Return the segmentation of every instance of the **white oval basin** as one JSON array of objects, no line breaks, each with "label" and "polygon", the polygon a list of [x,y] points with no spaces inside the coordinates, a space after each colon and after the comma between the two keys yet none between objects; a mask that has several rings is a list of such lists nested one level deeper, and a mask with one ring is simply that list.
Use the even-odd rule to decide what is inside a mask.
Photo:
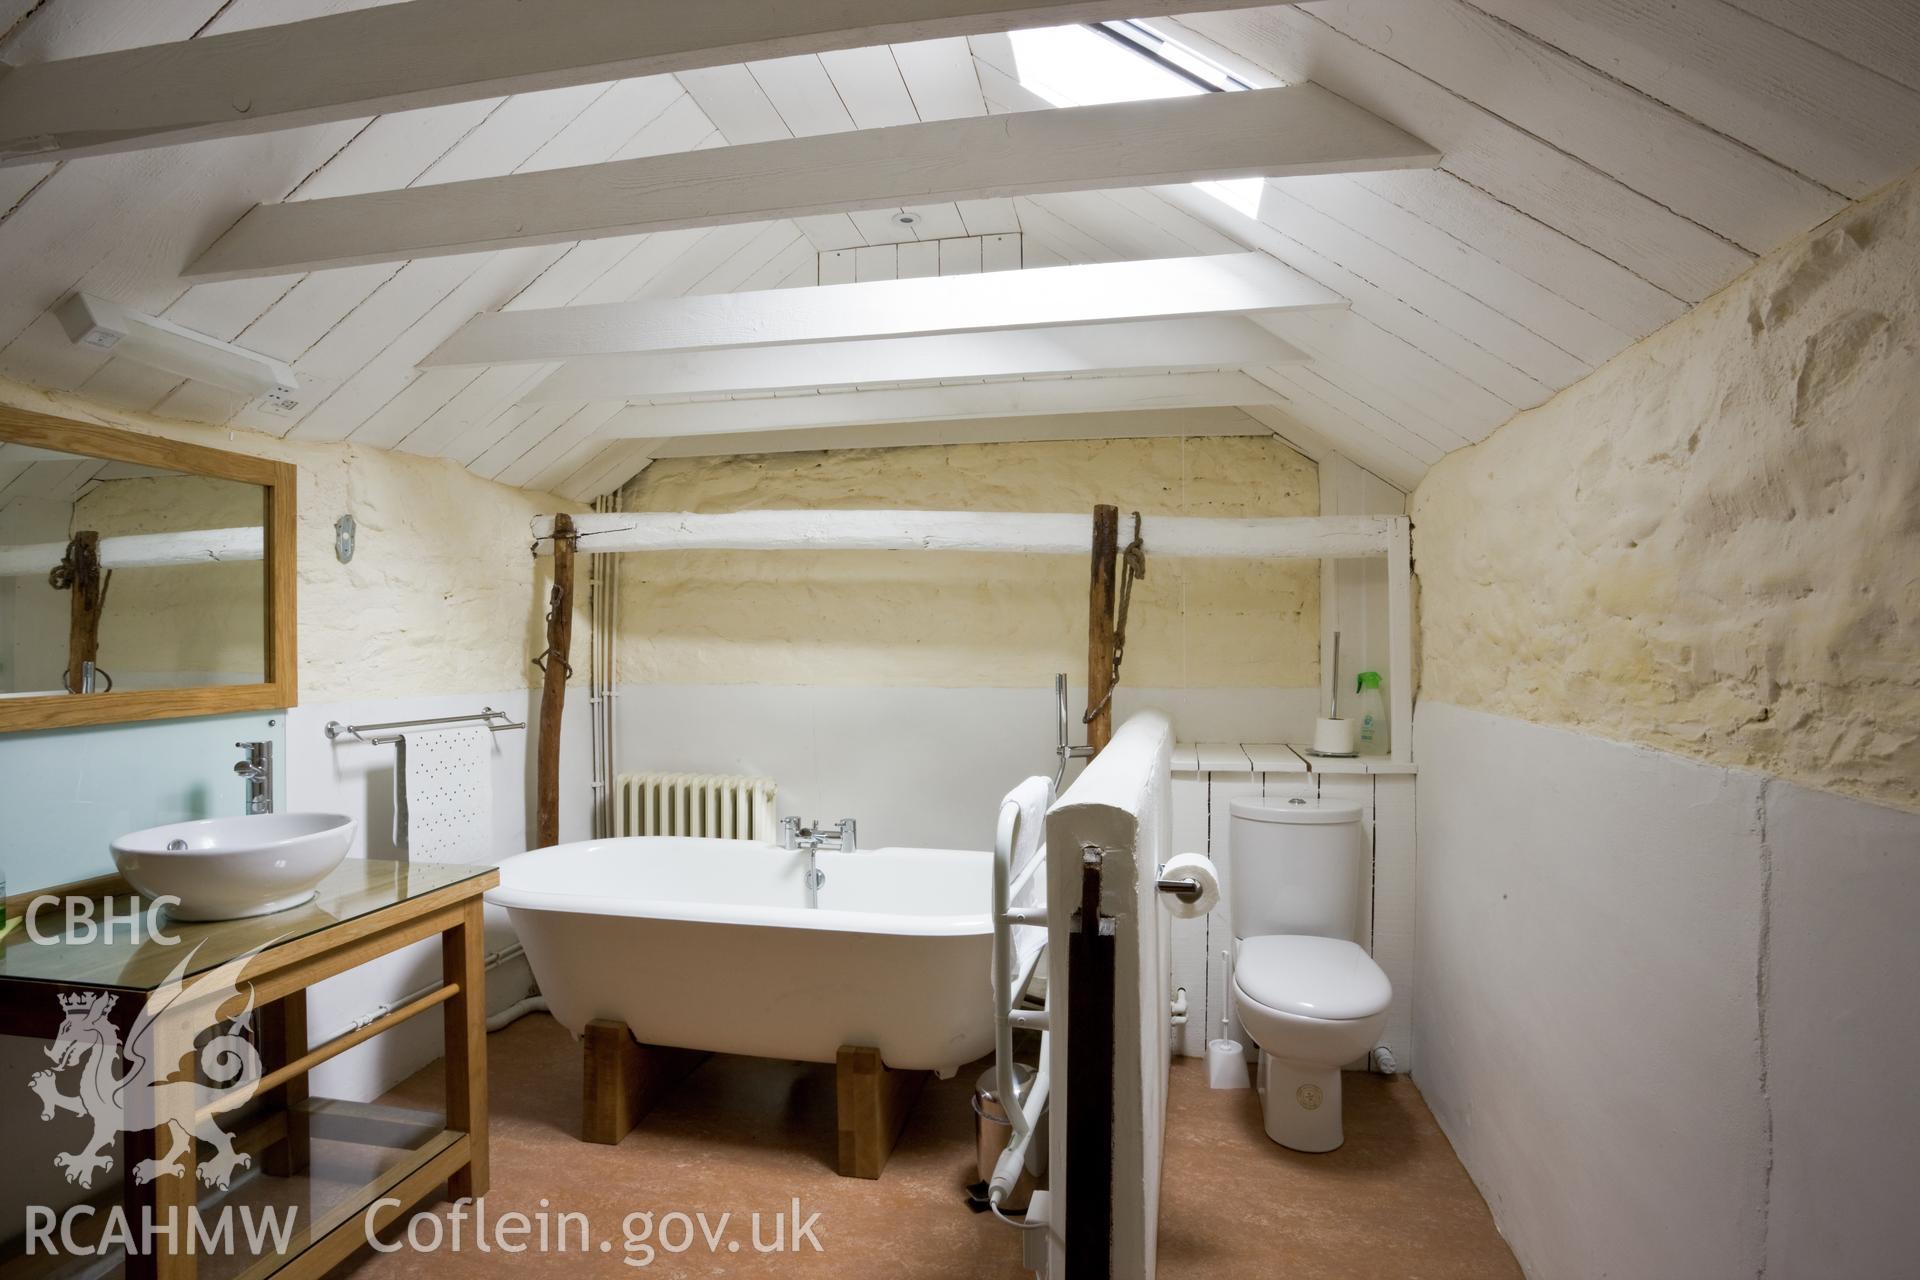
[{"label": "white oval basin", "polygon": [[169,896],[179,900],[169,914],[179,920],[206,921],[246,918],[288,909],[312,899],[316,885],[342,861],[352,843],[356,825],[352,818],[339,814],[289,813],[218,818],[163,825],[124,835],[111,844],[111,853],[120,872],[136,890],[151,897]]}]

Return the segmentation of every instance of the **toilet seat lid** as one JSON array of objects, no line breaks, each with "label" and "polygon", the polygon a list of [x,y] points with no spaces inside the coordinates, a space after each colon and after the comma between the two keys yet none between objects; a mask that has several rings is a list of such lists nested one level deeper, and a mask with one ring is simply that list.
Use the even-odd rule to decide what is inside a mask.
[{"label": "toilet seat lid", "polygon": [[1234,979],[1244,996],[1265,1007],[1298,1016],[1331,1020],[1349,1020],[1373,1016],[1386,1008],[1391,1000],[1391,985],[1385,974],[1364,950],[1351,941],[1308,935],[1274,935],[1243,939],[1234,966]]}]

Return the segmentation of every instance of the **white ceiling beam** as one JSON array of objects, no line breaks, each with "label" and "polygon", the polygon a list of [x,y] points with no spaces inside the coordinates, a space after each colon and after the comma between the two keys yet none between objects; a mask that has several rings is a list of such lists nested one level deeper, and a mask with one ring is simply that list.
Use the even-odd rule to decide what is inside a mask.
[{"label": "white ceiling beam", "polygon": [[840,342],[596,357],[567,362],[522,396],[521,404],[552,404],[870,384],[1092,373],[1131,369],[1206,369],[1306,362],[1306,353],[1247,320],[1236,316],[1211,316],[1167,321],[1149,321]]},{"label": "white ceiling beam", "polygon": [[1430,145],[1315,85],[953,119],[758,143],[356,195],[257,205],[230,228],[183,274],[193,281],[217,281],[540,244],[962,200],[1248,177],[1363,172],[1434,167],[1441,157]]},{"label": "white ceiling beam", "polygon": [[1235,406],[1278,402],[1276,392],[1240,372],[1182,373],[1006,382],[876,390],[665,405],[632,405],[619,411],[596,432],[603,437],[651,439],[893,423],[1174,408]]},{"label": "white ceiling beam", "polygon": [[[52,161],[306,126],[405,110],[794,55],[1134,16],[1133,6],[1114,0],[844,0],[828,5],[750,0],[538,0],[411,0],[294,22],[12,68],[0,74],[0,165]],[[1157,0],[1156,15],[1248,7],[1271,0]]]},{"label": "white ceiling beam", "polygon": [[1102,323],[1342,308],[1346,300],[1268,255],[1254,252],[892,280],[488,313],[476,316],[421,362],[422,367],[497,365],[647,353],[927,336]]},{"label": "white ceiling beam", "polygon": [[1216,436],[1269,437],[1276,431],[1235,406],[1125,412],[1056,414],[1015,417],[890,423],[770,432],[754,432],[646,441],[653,459],[785,452],[1013,443]]}]

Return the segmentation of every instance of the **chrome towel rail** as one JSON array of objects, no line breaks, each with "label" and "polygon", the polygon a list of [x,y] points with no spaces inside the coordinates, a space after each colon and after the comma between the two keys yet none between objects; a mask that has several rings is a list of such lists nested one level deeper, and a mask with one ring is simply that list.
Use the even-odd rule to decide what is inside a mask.
[{"label": "chrome towel rail", "polygon": [[525,730],[526,723],[513,721],[507,713],[486,706],[480,713],[370,724],[350,725],[330,720],[323,729],[328,740],[337,741],[343,734],[370,745],[388,745],[397,741],[400,735],[366,736],[385,730],[405,729],[472,722],[482,722],[495,733],[507,730]]}]

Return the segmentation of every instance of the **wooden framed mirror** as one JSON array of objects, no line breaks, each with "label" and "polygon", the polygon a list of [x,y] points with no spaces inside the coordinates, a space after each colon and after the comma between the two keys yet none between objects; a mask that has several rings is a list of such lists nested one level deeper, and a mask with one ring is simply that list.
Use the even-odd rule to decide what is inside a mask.
[{"label": "wooden framed mirror", "polygon": [[295,468],[290,464],[0,406],[0,732],[287,708],[296,703],[295,589]]}]

